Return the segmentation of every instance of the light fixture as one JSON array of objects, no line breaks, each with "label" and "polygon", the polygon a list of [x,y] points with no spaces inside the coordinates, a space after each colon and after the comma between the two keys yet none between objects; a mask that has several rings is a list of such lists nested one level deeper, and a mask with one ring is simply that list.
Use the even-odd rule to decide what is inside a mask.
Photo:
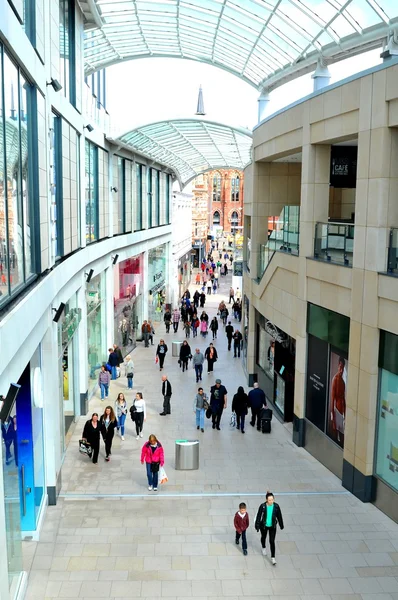
[{"label": "light fixture", "polygon": [[89,123],[83,127],[83,129],[87,129],[90,134],[94,129],[94,127]]},{"label": "light fixture", "polygon": [[86,279],[86,283],[89,283],[94,273],[94,270],[92,269],[89,270],[91,271],[85,273]]},{"label": "light fixture", "polygon": [[112,188],[111,186],[111,191],[112,191],[116,193],[118,192],[118,188],[114,186]]},{"label": "light fixture", "polygon": [[111,257],[112,259],[112,263],[114,266],[117,262],[119,255],[117,254]]},{"label": "light fixture", "polygon": [[62,86],[58,80],[53,78],[51,78],[50,82],[46,82],[46,85],[49,86],[51,85],[56,93],[62,90]]},{"label": "light fixture", "polygon": [[53,321],[57,323],[59,320],[65,308],[65,304],[61,302],[58,308],[52,308],[52,309],[55,313],[54,318],[53,316]]}]

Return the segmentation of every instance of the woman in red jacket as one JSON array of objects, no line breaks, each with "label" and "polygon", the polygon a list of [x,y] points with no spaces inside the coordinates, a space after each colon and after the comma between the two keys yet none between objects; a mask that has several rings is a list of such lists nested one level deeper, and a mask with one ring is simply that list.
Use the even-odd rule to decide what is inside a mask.
[{"label": "woman in red jacket", "polygon": [[148,441],[143,445],[141,453],[141,464],[146,463],[147,476],[148,480],[148,487],[149,491],[158,491],[158,480],[159,468],[164,466],[164,453],[162,445],[157,439],[155,435],[151,434]]}]

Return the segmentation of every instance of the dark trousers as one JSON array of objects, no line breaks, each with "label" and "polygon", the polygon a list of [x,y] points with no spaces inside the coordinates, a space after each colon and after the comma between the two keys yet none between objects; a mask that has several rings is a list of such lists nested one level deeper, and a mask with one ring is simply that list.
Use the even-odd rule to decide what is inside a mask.
[{"label": "dark trousers", "polygon": [[171,396],[166,396],[165,394],[164,398],[163,407],[163,412],[166,414],[171,414],[170,401]]},{"label": "dark trousers", "polygon": [[12,458],[11,451],[11,447],[13,440],[8,440],[5,442],[6,452],[6,462],[8,463]]},{"label": "dark trousers", "polygon": [[236,427],[242,431],[244,431],[245,420],[245,416],[243,413],[242,415],[236,414]]},{"label": "dark trousers", "polygon": [[107,435],[104,439],[105,449],[106,457],[108,457],[111,453],[112,444],[113,440],[113,433],[112,431],[112,435]]},{"label": "dark trousers", "polygon": [[143,428],[144,418],[144,412],[136,412],[135,415],[135,423],[137,437],[139,435]]},{"label": "dark trousers", "polygon": [[223,412],[223,408],[212,414],[212,423],[213,427],[214,425],[218,428],[220,427],[220,423]]},{"label": "dark trousers", "polygon": [[99,450],[100,447],[99,440],[98,440],[93,443],[94,442],[90,442],[93,450],[92,459],[92,461],[94,464],[98,462]]},{"label": "dark trousers", "polygon": [[250,424],[253,426],[256,424],[256,419],[257,421],[257,430],[260,430],[261,428],[261,421],[260,416],[261,408],[256,408],[252,407],[251,410],[252,416]]},{"label": "dark trousers", "polygon": [[213,371],[214,359],[208,359],[208,372],[212,372]]},{"label": "dark trousers", "polygon": [[188,370],[188,358],[185,358],[181,360],[182,371]]},{"label": "dark trousers", "polygon": [[177,320],[177,322],[173,322],[173,328],[174,332],[177,332],[179,323]]},{"label": "dark trousers", "polygon": [[195,366],[196,379],[196,383],[197,382],[202,379],[203,364],[198,364],[193,366]]},{"label": "dark trousers", "polygon": [[228,341],[228,350],[231,350],[232,338],[233,337],[227,337]]},{"label": "dark trousers", "polygon": [[170,329],[170,322],[165,322],[166,329],[166,333],[169,333]]},{"label": "dark trousers", "polygon": [[240,341],[239,343],[235,343],[234,341],[234,356],[235,358],[237,354],[238,356],[239,358],[240,356]]},{"label": "dark trousers", "polygon": [[159,366],[161,370],[163,367],[164,362],[165,358],[165,354],[160,354],[158,355],[159,359]]},{"label": "dark trousers", "polygon": [[261,544],[262,548],[266,548],[266,540],[267,534],[269,531],[269,540],[271,552],[271,557],[275,559],[275,543],[276,531],[276,527],[261,527],[260,532],[261,530]]},{"label": "dark trousers", "polygon": [[238,544],[241,536],[242,538],[242,548],[243,550],[247,550],[247,543],[246,534],[246,530],[241,534],[236,531],[236,541]]}]

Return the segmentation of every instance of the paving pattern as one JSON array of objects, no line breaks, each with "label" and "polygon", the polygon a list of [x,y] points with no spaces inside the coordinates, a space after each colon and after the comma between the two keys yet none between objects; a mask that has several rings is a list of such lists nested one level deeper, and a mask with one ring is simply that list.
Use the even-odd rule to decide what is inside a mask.
[{"label": "paving pattern", "polygon": [[[145,349],[142,344],[132,353],[135,364],[134,392],[142,391],[148,407],[148,417],[144,427],[144,439],[136,440],[132,422],[128,419],[125,441],[115,437],[111,463],[105,463],[102,446],[98,466],[93,465],[76,451],[85,418],[81,418],[71,438],[63,468],[63,488],[57,506],[48,508],[40,542],[24,542],[25,566],[30,572],[26,600],[81,599],[101,598],[115,600],[166,598],[172,600],[229,598],[235,600],[398,600],[398,526],[372,505],[363,504],[341,487],[340,481],[303,449],[296,447],[291,440],[291,428],[274,419],[270,436],[259,433],[247,424],[245,435],[229,426],[232,397],[240,384],[247,388],[240,360],[227,351],[226,338],[221,324],[215,344],[220,355],[213,375],[204,374],[202,384],[207,392],[218,376],[228,388],[228,408],[224,413],[220,431],[213,430],[207,419],[204,434],[196,430],[193,401],[197,389],[194,370],[182,373],[171,351],[172,340],[183,340],[183,332],[165,334],[163,324],[157,324],[155,344],[163,335],[169,347],[164,370],[173,385],[172,415],[162,418],[161,374],[155,362],[155,346]],[[262,557],[259,537],[253,526],[256,511],[268,488],[274,492],[283,512],[285,529],[277,533],[277,566],[272,566],[268,557]],[[169,482],[156,493],[148,491],[144,468],[140,463],[140,447],[150,433],[155,433],[164,445]],[[181,438],[200,439],[200,469],[196,471],[175,471],[174,466],[174,443]],[[248,557],[234,543],[233,516],[240,501],[246,501],[251,521],[248,536]],[[207,298],[206,309],[212,317],[220,300],[227,297],[230,280],[221,280],[220,293]],[[125,390],[126,380],[122,378],[111,385],[111,401],[123,389],[130,404],[133,395]],[[189,339],[192,348],[206,349],[210,339]],[[97,396],[91,401],[90,410],[102,411],[105,405]]]}]

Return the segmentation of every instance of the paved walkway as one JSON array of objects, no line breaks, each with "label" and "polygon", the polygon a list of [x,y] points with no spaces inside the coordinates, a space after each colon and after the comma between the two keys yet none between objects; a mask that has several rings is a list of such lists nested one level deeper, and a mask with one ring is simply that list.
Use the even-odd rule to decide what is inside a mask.
[{"label": "paved walkway", "polygon": [[[165,334],[163,324],[157,324],[155,344],[163,335],[169,348],[163,373],[168,375],[173,387],[172,414],[162,418],[161,374],[155,363],[155,347],[145,349],[141,343],[132,355],[135,365],[134,393],[142,390],[148,409],[143,440],[136,440],[132,422],[128,419],[125,441],[115,437],[111,463],[105,463],[102,449],[97,467],[77,453],[77,444],[85,419],[80,419],[68,448],[63,469],[63,489],[57,506],[48,508],[40,543],[25,543],[25,563],[30,572],[27,600],[106,598],[110,600],[163,597],[171,600],[228,598],[232,600],[274,599],[285,600],[398,600],[398,526],[370,504],[363,504],[342,488],[338,479],[306,452],[292,444],[290,429],[274,419],[271,435],[263,435],[247,425],[245,436],[229,426],[231,399],[239,384],[246,387],[241,362],[228,351],[222,324],[215,342],[219,355],[213,375],[204,374],[202,382],[206,392],[218,376],[228,389],[228,408],[224,413],[220,431],[213,430],[206,419],[204,434],[196,430],[192,402],[197,389],[193,368],[183,374],[171,354],[171,340],[183,340],[182,332]],[[256,512],[267,488],[274,492],[283,512],[285,529],[277,534],[277,564],[274,568],[261,553],[259,537],[252,526]],[[148,491],[144,469],[139,460],[142,443],[150,433],[155,433],[164,445],[169,482],[156,493]],[[174,471],[174,440],[180,438],[200,438],[200,471]],[[241,501],[246,501],[251,520],[248,536],[248,557],[234,544],[233,515]],[[230,276],[221,283],[220,293],[207,299],[206,309],[212,318],[220,300],[227,297],[230,281]],[[127,384],[123,378],[112,384],[111,401]],[[191,348],[199,347],[204,351],[210,340],[190,339]],[[90,410],[102,411],[105,404],[97,397],[91,401]],[[131,392],[125,396],[131,402]]]}]

